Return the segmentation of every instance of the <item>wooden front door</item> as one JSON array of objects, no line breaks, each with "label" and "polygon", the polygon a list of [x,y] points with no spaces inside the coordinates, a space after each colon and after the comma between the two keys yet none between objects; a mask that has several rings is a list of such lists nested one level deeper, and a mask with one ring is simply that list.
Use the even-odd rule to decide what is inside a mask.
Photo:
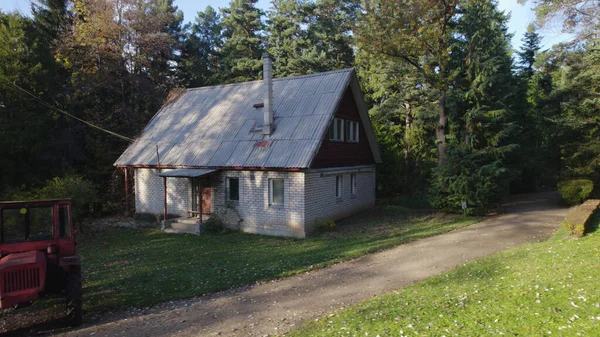
[{"label": "wooden front door", "polygon": [[202,210],[203,214],[210,214],[212,209],[212,201],[211,199],[212,195],[212,191],[210,187],[206,187],[202,186]]},{"label": "wooden front door", "polygon": [[198,195],[198,191],[199,183],[202,190],[202,214],[210,214],[212,209],[212,191],[210,185],[210,179],[204,177],[200,178],[195,178],[191,179],[192,189],[191,201],[193,211],[198,211],[198,202],[200,199],[200,195]]}]

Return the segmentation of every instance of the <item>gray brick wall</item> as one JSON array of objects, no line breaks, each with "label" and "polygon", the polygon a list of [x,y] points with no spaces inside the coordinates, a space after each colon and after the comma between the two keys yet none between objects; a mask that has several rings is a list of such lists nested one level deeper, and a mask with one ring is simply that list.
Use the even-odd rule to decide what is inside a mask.
[{"label": "gray brick wall", "polygon": [[[213,207],[224,219],[230,227],[238,228],[245,232],[269,235],[283,236],[304,237],[304,174],[300,172],[250,171],[221,171],[213,194]],[[284,205],[269,205],[269,179],[279,179],[284,179]],[[240,186],[239,201],[228,201],[227,181],[228,177],[238,177]]]},{"label": "gray brick wall", "polygon": [[[281,236],[303,237],[314,230],[315,220],[320,217],[336,220],[350,216],[375,205],[375,167],[362,167],[360,168],[349,168],[314,170],[303,172],[251,171],[223,170],[212,178],[212,212],[221,216],[229,227],[252,233]],[[141,213],[163,214],[163,180],[155,169],[135,169],[135,190],[136,212]],[[168,213],[188,217],[187,211],[191,209],[191,181],[187,178],[167,178],[168,206]],[[269,179],[284,178],[284,205],[269,205]],[[228,201],[227,177],[235,177],[239,179],[239,201]],[[343,175],[342,197],[337,199],[335,193],[336,179],[338,175]],[[351,174],[356,174],[357,182],[356,196],[351,194]]]},{"label": "gray brick wall", "polygon": [[[375,167],[369,168],[350,168],[346,169],[342,168],[333,170],[329,169],[325,170],[308,172],[305,175],[305,196],[306,200],[305,205],[305,231],[308,234],[314,230],[315,220],[320,217],[337,220],[350,216],[356,213],[375,206]],[[341,198],[336,198],[336,176],[342,176],[342,193]],[[356,174],[356,195],[351,195],[351,174]]]},{"label": "gray brick wall", "polygon": [[[155,169],[135,169],[135,193],[136,213],[142,213],[163,214],[164,196],[163,178],[158,176],[159,170]],[[167,178],[167,205],[168,213],[187,217],[187,211],[191,209],[191,182],[189,178]]]}]

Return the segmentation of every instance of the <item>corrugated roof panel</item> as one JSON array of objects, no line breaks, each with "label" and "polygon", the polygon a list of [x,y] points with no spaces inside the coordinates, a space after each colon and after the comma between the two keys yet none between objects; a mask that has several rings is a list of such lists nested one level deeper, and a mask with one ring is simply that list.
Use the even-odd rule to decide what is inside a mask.
[{"label": "corrugated roof panel", "polygon": [[293,168],[300,168],[309,167],[313,157],[315,151],[314,150],[318,145],[314,141],[310,140],[286,140],[282,141],[286,148],[294,151],[294,155],[289,156],[286,163],[284,167]]},{"label": "corrugated roof panel", "polygon": [[271,152],[273,144],[271,140],[268,146],[263,147],[261,146],[257,146],[257,143],[253,144],[253,150],[245,161],[243,166],[248,167],[266,167],[267,161]]},{"label": "corrugated roof panel", "polygon": [[[223,131],[221,139],[224,141],[230,141],[235,140],[237,135],[241,132],[243,134],[239,136],[241,136],[247,132],[246,130],[242,130],[243,127],[247,120],[243,120],[237,119],[229,122],[225,125],[225,129]],[[247,139],[247,137],[244,138]]]},{"label": "corrugated roof panel", "polygon": [[319,137],[314,137],[316,130],[323,131],[323,124],[326,123],[323,118],[328,116],[302,116],[300,119],[295,131],[292,136],[291,139],[299,140],[304,139],[304,140],[317,138]]},{"label": "corrugated roof panel", "polygon": [[239,141],[235,149],[225,166],[234,167],[241,167],[246,166],[245,164],[253,149],[254,149],[254,145],[257,141]]},{"label": "corrugated roof panel", "polygon": [[296,107],[293,107],[294,110],[292,116],[305,116],[313,114],[319,102],[317,98],[319,96],[312,95],[307,96],[298,96],[299,101]]},{"label": "corrugated roof panel", "polygon": [[[264,89],[262,81],[189,89],[179,98],[163,107],[153,118],[138,139],[117,160],[116,165],[156,165],[156,143],[160,144],[161,165],[237,167],[290,167],[299,168],[308,166],[335,111],[336,104],[346,90],[345,85],[352,74],[352,69],[273,80],[275,129],[271,136],[253,131],[255,121],[260,112],[253,108],[254,104],[263,102]],[[257,142],[264,140],[270,141],[269,147],[257,147]]]},{"label": "corrugated roof panel", "polygon": [[330,114],[329,112],[336,108],[342,95],[337,95],[334,93],[330,93],[328,94],[322,94],[318,99],[318,103],[316,108],[313,113],[313,114],[317,115]]},{"label": "corrugated roof panel", "polygon": [[286,117],[288,118],[275,119],[275,130],[271,136],[271,139],[275,140],[282,139],[290,139],[296,130],[297,126],[300,121],[301,117]]},{"label": "corrugated roof panel", "polygon": [[278,168],[283,167],[287,167],[288,158],[293,155],[294,151],[290,146],[295,146],[288,140],[274,140],[269,148],[270,152],[268,159],[264,166],[269,167],[274,167]]},{"label": "corrugated roof panel", "polygon": [[298,93],[302,85],[303,81],[299,81],[289,80],[285,87],[279,95],[278,97],[285,97],[287,98],[292,97],[298,95]]},{"label": "corrugated roof panel", "polygon": [[298,91],[297,95],[302,96],[310,95],[314,95],[317,89],[325,76],[310,76],[312,77],[307,77],[302,83]]},{"label": "corrugated roof panel", "polygon": [[210,160],[207,165],[209,167],[222,167],[227,166],[227,162],[231,157],[235,150],[239,142],[231,141],[223,141],[217,150]]},{"label": "corrugated roof panel", "polygon": [[[274,97],[282,97],[282,94],[290,80],[290,78],[281,78],[279,79],[274,79],[273,82],[273,91]],[[263,93],[264,95],[264,91],[263,89]]]},{"label": "corrugated roof panel", "polygon": [[[189,166],[207,166],[210,161],[217,150],[220,144],[219,142],[211,141],[200,141],[197,147],[193,148],[194,158],[190,161],[187,162],[191,164]],[[188,166],[188,165],[184,164],[179,165],[184,165]]]},{"label": "corrugated roof panel", "polygon": [[170,170],[164,171],[158,174],[157,175],[161,177],[188,177],[186,178],[199,177],[208,174],[216,172],[218,170],[212,169],[172,169],[174,170]]},{"label": "corrugated roof panel", "polygon": [[254,133],[255,128],[255,120],[251,119],[248,119],[243,121],[244,123],[236,135],[234,140],[239,141],[243,140],[247,140],[252,137],[252,133]]},{"label": "corrugated roof panel", "polygon": [[183,143],[178,144],[174,145],[164,158],[164,160],[161,156],[161,164],[166,165],[170,165],[181,166],[185,165],[185,163],[193,161],[194,155],[193,148],[187,146]]},{"label": "corrugated roof panel", "polygon": [[274,116],[279,117],[289,117],[293,115],[294,111],[300,102],[300,98],[295,96],[291,97],[283,97],[279,99],[274,100],[279,103],[276,105],[276,109],[274,109]]}]

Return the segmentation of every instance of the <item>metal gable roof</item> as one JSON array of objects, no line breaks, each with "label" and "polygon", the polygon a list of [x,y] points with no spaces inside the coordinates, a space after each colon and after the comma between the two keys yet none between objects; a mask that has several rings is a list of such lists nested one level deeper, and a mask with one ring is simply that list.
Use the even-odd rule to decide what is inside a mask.
[{"label": "metal gable roof", "polygon": [[258,81],[216,86],[188,89],[180,97],[164,106],[149,123],[141,134],[115,162],[115,166],[154,166],[158,164],[157,147],[160,158],[160,165],[178,167],[252,167],[275,168],[308,168],[317,152],[324,134],[346,89],[354,75],[353,69],[335,71],[303,76],[273,79],[275,131],[270,135],[264,135],[254,127],[256,114],[262,114],[262,108],[253,108],[254,104],[262,102],[264,90],[262,81]]}]

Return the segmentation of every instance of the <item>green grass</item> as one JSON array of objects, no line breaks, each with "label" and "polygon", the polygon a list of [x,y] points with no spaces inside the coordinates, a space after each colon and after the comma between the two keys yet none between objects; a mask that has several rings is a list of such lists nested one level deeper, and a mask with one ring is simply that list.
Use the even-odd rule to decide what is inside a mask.
[{"label": "green grass", "polygon": [[339,224],[335,231],[321,234],[305,239],[280,238],[246,234],[234,232],[216,235],[196,235],[169,234],[164,232],[121,228],[109,228],[80,237],[78,249],[83,258],[85,306],[86,311],[102,311],[125,307],[144,307],[176,299],[184,299],[241,285],[290,275],[342,261],[425,237],[442,233],[477,222],[480,219],[451,216],[431,216],[410,220],[399,220],[403,215],[394,207],[379,207],[373,211],[367,212]]},{"label": "green grass", "polygon": [[338,312],[332,317],[327,317],[311,322],[290,334],[290,336],[487,336],[495,335],[516,336],[600,336],[600,233],[597,229],[600,215],[595,215],[596,231],[578,240],[571,239],[563,228],[548,242],[524,245],[462,266],[450,272],[384,296],[377,297],[356,306]]}]

